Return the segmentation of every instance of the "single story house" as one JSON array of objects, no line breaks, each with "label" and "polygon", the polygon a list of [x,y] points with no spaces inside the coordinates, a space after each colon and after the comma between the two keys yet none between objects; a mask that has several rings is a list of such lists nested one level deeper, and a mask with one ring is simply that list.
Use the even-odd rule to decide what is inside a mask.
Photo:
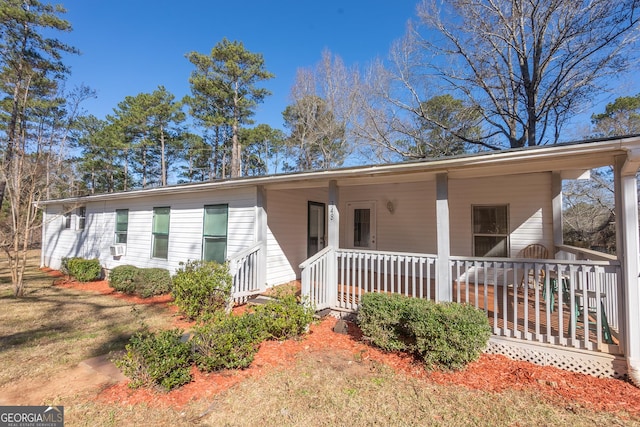
[{"label": "single story house", "polygon": [[[123,264],[176,270],[181,262],[196,258],[229,262],[234,279],[234,297],[241,300],[279,284],[301,279],[302,295],[317,308],[353,313],[363,292],[395,292],[416,297],[473,304],[487,313],[494,332],[487,351],[598,376],[628,376],[640,385],[640,312],[638,208],[636,173],[640,164],[640,135],[475,154],[433,160],[234,179],[44,201],[40,204],[43,211],[42,266],[59,268],[63,257],[98,258],[107,270]],[[585,177],[592,168],[613,166],[615,181],[616,256],[564,245],[562,229],[562,181]]]}]

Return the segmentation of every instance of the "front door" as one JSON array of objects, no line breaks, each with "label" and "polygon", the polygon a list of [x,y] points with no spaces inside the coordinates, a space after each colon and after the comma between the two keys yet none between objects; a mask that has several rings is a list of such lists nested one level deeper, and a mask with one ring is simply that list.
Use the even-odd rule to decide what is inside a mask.
[{"label": "front door", "polygon": [[308,252],[307,256],[310,257],[314,255],[325,247],[325,204],[316,202],[308,202]]},{"label": "front door", "polygon": [[347,244],[350,248],[357,249],[376,249],[376,205],[375,201],[367,201],[365,202],[353,202],[347,204],[348,217],[347,240]]}]

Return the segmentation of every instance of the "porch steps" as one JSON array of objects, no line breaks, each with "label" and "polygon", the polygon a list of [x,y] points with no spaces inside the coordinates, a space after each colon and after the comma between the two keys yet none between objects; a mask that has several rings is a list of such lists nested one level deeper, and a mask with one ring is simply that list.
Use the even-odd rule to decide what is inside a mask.
[{"label": "porch steps", "polygon": [[273,301],[277,299],[263,294],[259,294],[248,299],[246,303],[249,305],[262,305],[266,304],[270,301]]}]

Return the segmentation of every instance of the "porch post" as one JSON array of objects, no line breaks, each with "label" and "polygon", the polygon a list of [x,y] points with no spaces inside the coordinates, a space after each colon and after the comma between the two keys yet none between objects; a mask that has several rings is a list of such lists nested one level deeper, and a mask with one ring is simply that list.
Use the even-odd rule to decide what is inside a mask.
[{"label": "porch post", "polygon": [[339,197],[339,191],[337,181],[333,180],[329,182],[328,197],[328,240],[327,245],[335,248],[339,248],[339,211],[338,207]]},{"label": "porch post", "polygon": [[436,289],[435,296],[436,302],[449,302],[453,300],[453,295],[451,277],[451,271],[449,263],[450,259],[450,233],[449,214],[448,191],[448,173],[441,173],[436,175],[436,215],[437,237],[437,260]]},{"label": "porch post", "polygon": [[256,220],[256,236],[257,240],[261,245],[258,255],[258,269],[257,276],[258,284],[262,290],[266,290],[267,276],[267,231],[268,227],[267,218],[267,193],[264,186],[257,186]]},{"label": "porch post", "polygon": [[629,156],[617,157],[615,167],[616,201],[617,213],[621,215],[617,221],[619,231],[616,235],[617,241],[618,258],[622,265],[622,276],[623,320],[624,330],[622,331],[624,339],[623,347],[626,357],[629,377],[636,385],[640,387],[640,312],[638,308],[640,304],[639,260],[640,242],[638,216],[637,175],[638,163],[634,161],[634,153],[629,153]]},{"label": "porch post", "polygon": [[339,212],[339,188],[336,180],[329,181],[328,196],[328,240],[327,245],[333,248],[330,253],[327,268],[327,288],[328,292],[327,296],[330,307],[334,307],[338,305],[338,267],[337,254],[336,250],[340,248],[339,237],[339,222],[340,217]]},{"label": "porch post", "polygon": [[553,251],[554,257],[555,258],[556,248],[564,243],[563,238],[563,227],[562,204],[562,175],[558,172],[552,172],[552,184],[551,188],[552,192],[552,208],[553,230],[553,243],[555,247]]}]

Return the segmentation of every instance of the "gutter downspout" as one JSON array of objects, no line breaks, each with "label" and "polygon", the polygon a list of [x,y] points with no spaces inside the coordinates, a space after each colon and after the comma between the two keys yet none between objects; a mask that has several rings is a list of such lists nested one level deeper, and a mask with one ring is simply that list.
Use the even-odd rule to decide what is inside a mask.
[{"label": "gutter downspout", "polygon": [[624,336],[625,338],[624,349],[627,361],[628,375],[631,380],[636,386],[640,388],[640,309],[640,277],[640,242],[638,212],[638,201],[636,173],[640,167],[640,149],[632,149],[627,152],[627,156],[621,156],[616,159],[616,171],[619,175],[616,179],[616,203],[619,207],[621,231],[616,235],[619,239],[618,248],[619,257],[622,263],[623,297],[625,324]]},{"label": "gutter downspout", "polygon": [[47,206],[44,206],[42,216],[41,239],[40,248],[41,246],[40,268],[47,267],[49,266],[45,266],[45,249],[44,244],[45,246],[46,231],[47,217],[48,211]]}]

